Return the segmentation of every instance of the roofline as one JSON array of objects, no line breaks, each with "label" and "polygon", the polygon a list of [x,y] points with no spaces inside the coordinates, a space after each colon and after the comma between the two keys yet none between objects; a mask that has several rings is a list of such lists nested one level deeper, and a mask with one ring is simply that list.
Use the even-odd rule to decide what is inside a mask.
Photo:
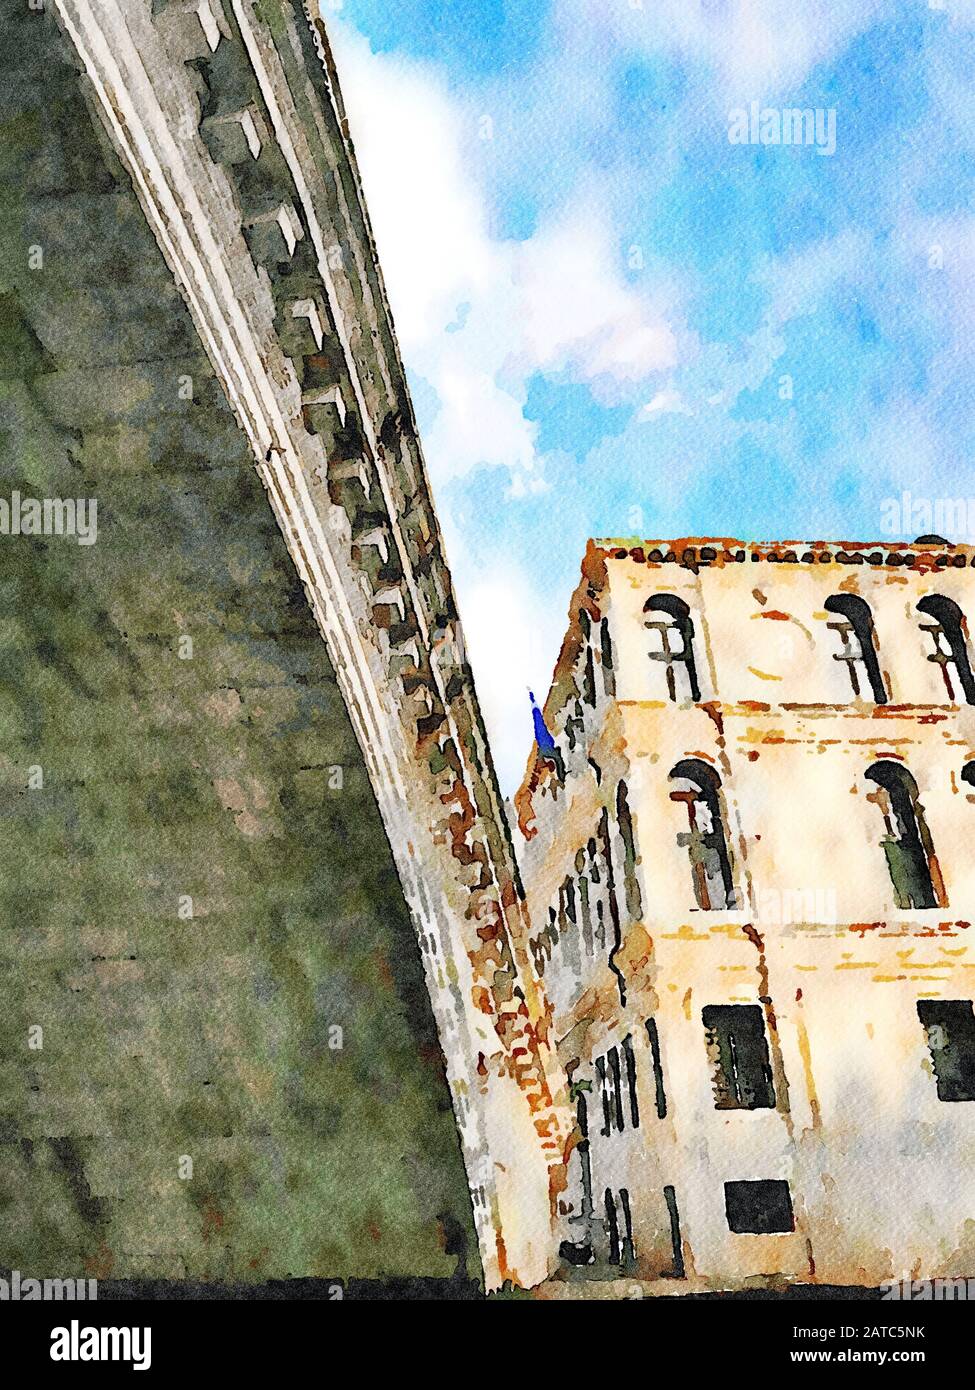
[{"label": "roofline", "polygon": [[807,564],[826,563],[898,567],[903,566],[924,571],[934,568],[975,566],[975,547],[953,543],[936,536],[923,536],[913,542],[796,540],[748,542],[726,537],[687,537],[671,539],[603,538],[590,540],[586,553],[595,552],[607,559],[628,559],[651,566],[673,563],[690,569],[743,562],[747,559],[758,562]]}]

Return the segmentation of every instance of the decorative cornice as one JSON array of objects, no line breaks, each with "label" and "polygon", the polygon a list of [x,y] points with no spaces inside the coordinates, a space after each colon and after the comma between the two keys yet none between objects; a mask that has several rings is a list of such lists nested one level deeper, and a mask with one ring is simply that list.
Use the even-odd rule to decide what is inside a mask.
[{"label": "decorative cornice", "polygon": [[630,560],[650,567],[673,564],[692,570],[747,562],[760,563],[864,565],[875,567],[905,567],[918,571],[975,566],[975,549],[931,537],[911,543],[870,542],[745,542],[724,538],[688,538],[669,540],[596,539],[589,543],[589,549],[607,559]]}]

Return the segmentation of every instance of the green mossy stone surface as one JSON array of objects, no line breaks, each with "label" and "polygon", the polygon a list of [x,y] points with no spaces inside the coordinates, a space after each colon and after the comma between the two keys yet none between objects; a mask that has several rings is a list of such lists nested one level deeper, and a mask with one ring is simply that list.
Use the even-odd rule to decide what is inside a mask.
[{"label": "green mossy stone surface", "polygon": [[[7,4],[0,26],[0,496],[98,498],[97,544],[82,547],[69,537],[0,536],[0,1263],[39,1276],[255,1281],[300,1277],[450,1276],[462,1260],[476,1274],[476,1251],[463,1166],[419,954],[367,775],[327,655],[248,452],[131,187],[85,100],[73,54],[51,17]],[[29,1028],[41,1026],[43,1049],[28,1047]],[[41,247],[43,266],[29,269],[30,247]]]}]

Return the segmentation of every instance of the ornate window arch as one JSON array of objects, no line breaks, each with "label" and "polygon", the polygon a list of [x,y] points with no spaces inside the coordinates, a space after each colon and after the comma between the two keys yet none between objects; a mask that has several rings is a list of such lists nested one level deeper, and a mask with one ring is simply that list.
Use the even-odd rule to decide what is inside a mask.
[{"label": "ornate window arch", "polygon": [[858,595],[845,593],[828,597],[824,606],[829,613],[836,615],[836,619],[827,625],[838,634],[842,649],[834,655],[834,660],[842,662],[846,665],[854,695],[860,698],[872,699],[876,704],[886,704],[888,699],[879,663],[873,617],[868,603]]},{"label": "ornate window arch", "polygon": [[882,841],[897,907],[903,909],[928,909],[946,905],[940,871],[914,777],[903,764],[890,760],[880,760],[867,769],[864,776],[879,788],[871,797],[879,806],[883,816],[885,831]]},{"label": "ornate window arch", "polygon": [[737,907],[737,897],[734,887],[731,858],[728,846],[720,795],[720,777],[714,768],[701,759],[686,759],[677,763],[670,773],[670,779],[679,785],[670,793],[671,800],[685,804],[688,820],[688,829],[678,835],[678,843],[687,849],[690,860],[693,885],[696,903],[702,910],[725,910]]},{"label": "ornate window arch", "polygon": [[949,698],[953,702],[958,702],[959,693],[966,703],[975,705],[975,685],[968,648],[967,625],[963,611],[955,601],[942,595],[933,594],[924,597],[917,604],[917,610],[931,621],[921,624],[921,630],[931,634],[934,650],[928,654],[928,660],[939,665]]},{"label": "ornate window arch", "polygon": [[649,660],[664,663],[666,685],[669,699],[674,702],[689,700],[697,702],[701,699],[694,652],[694,626],[688,605],[681,598],[668,594],[656,594],[644,603],[645,626],[653,642],[648,651]]}]

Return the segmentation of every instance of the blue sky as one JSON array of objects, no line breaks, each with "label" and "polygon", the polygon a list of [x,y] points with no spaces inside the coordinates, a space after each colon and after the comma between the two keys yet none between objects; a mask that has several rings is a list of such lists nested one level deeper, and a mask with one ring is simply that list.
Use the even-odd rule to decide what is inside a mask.
[{"label": "blue sky", "polygon": [[[546,692],[588,536],[734,535],[743,538],[911,539],[918,529],[910,512],[891,522],[890,498],[975,498],[975,370],[970,349],[975,322],[975,0],[486,0],[323,0],[458,593],[474,669],[504,788],[517,784],[532,737],[526,687]],[[731,143],[731,112],[757,108],[833,111],[835,153],[809,145]]]}]

